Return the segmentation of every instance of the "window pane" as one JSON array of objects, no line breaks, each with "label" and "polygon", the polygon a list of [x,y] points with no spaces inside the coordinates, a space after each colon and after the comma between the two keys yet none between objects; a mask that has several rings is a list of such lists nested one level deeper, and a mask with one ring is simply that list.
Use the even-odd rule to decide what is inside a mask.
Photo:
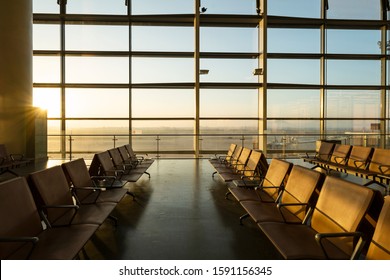
[{"label": "window pane", "polygon": [[194,43],[194,27],[175,27],[143,26],[132,26],[132,50],[135,51],[188,51],[193,52],[195,44]]},{"label": "window pane", "polygon": [[128,51],[129,47],[128,34],[129,36],[128,26],[111,26],[91,25],[66,25],[66,50],[78,50],[83,51],[87,50],[94,51]]},{"label": "window pane", "polygon": [[[129,118],[129,89],[76,89],[70,88],[66,90],[66,118],[73,118],[104,117],[111,118]],[[107,104],[112,104],[112,106],[107,106]]]},{"label": "window pane", "polygon": [[256,0],[224,0],[222,5],[220,0],[202,0],[201,3],[202,7],[208,8],[206,9],[208,10],[204,13],[211,14],[257,14],[256,9]]},{"label": "window pane", "polygon": [[[285,121],[276,120],[274,121],[268,121],[268,127],[267,148],[270,152],[270,150],[288,150],[293,152],[299,150],[314,150],[315,148],[316,141],[319,137],[319,129],[320,125],[319,121],[307,120],[283,120]],[[312,135],[301,136],[305,133]],[[294,135],[295,132],[298,135]]]},{"label": "window pane", "polygon": [[320,90],[276,90],[269,89],[267,96],[267,111],[268,117],[275,117],[282,118],[280,117],[311,118],[320,117]]},{"label": "window pane", "polygon": [[132,14],[136,15],[139,14],[193,14],[194,12],[195,5],[193,0],[172,0],[168,1],[154,0],[132,0]]},{"label": "window pane", "polygon": [[[201,140],[202,138],[201,145],[201,150],[206,152],[209,151],[214,151],[223,149],[225,152],[228,147],[233,143],[239,146],[243,146],[254,149],[258,149],[259,136],[255,135],[247,136],[243,139],[242,135],[226,135],[220,134],[222,135],[211,135],[213,136],[206,135],[202,135]],[[215,152],[211,152],[213,154],[209,156],[214,156]]]},{"label": "window pane", "polygon": [[128,83],[129,79],[129,59],[126,57],[66,57],[66,82],[69,83]]},{"label": "window pane", "polygon": [[281,83],[304,84],[319,84],[320,80],[320,60],[290,59],[268,59],[268,82],[275,83]]},{"label": "window pane", "polygon": [[[48,120],[48,144],[47,142],[48,148],[48,153],[57,153],[60,151],[61,147],[61,137],[59,136],[61,133],[61,122],[58,120]],[[50,154],[49,155],[50,158],[56,157],[59,158],[59,154],[54,155]]]},{"label": "window pane", "polygon": [[316,29],[285,29],[269,28],[267,32],[268,40],[268,44],[267,48],[269,53],[320,53],[320,30]]},{"label": "window pane", "polygon": [[59,6],[55,0],[33,0],[33,13],[59,13]]},{"label": "window pane", "polygon": [[327,29],[327,49],[328,53],[351,54],[380,54],[381,52],[378,42],[381,40],[381,34],[379,30],[337,30]]},{"label": "window pane", "polygon": [[127,8],[124,0],[71,0],[67,0],[67,13],[72,14],[114,14],[123,15],[127,14]]},{"label": "window pane", "polygon": [[59,83],[61,79],[60,70],[60,57],[46,56],[33,56],[33,83]]},{"label": "window pane", "polygon": [[256,89],[232,89],[226,90],[202,89],[200,93],[200,117],[258,117],[258,93]]},{"label": "window pane", "polygon": [[60,26],[58,25],[44,24],[34,24],[33,27],[33,49],[36,50],[60,50]]},{"label": "window pane", "polygon": [[[112,135],[117,134],[128,134],[128,130],[129,122],[126,120],[67,120],[66,123],[67,130],[66,131],[67,134],[109,134],[111,140],[112,142]],[[102,150],[104,149],[99,149]]]},{"label": "window pane", "polygon": [[369,20],[380,19],[381,10],[381,6],[380,0],[342,0],[344,1],[336,0],[328,0],[329,6],[328,14],[328,18],[335,19],[357,19],[362,20],[367,19]]},{"label": "window pane", "polygon": [[47,117],[50,118],[57,118],[61,116],[61,92],[59,88],[34,88],[33,91],[33,106],[35,107],[39,107],[43,109],[47,110]]},{"label": "window pane", "polygon": [[200,50],[206,52],[212,52],[216,51],[221,52],[258,52],[258,28],[237,28],[215,27],[202,27],[200,30]]},{"label": "window pane", "polygon": [[[320,126],[319,121],[313,120],[268,120],[267,123],[267,132],[275,134],[294,133],[300,134],[303,133],[319,133]],[[279,137],[284,137],[284,135],[278,135],[274,137],[271,135],[268,136],[268,141],[280,143],[282,138]]]},{"label": "window pane", "polygon": [[320,17],[321,9],[321,0],[279,0],[275,1],[268,1],[268,15],[288,16],[295,17],[318,18]]},{"label": "window pane", "polygon": [[380,118],[380,91],[348,90],[327,90],[327,117],[336,118]]},{"label": "window pane", "polygon": [[365,142],[364,138],[365,133],[369,133],[373,131],[371,131],[371,124],[379,122],[376,120],[332,120],[330,121],[326,121],[326,125],[327,131],[325,132],[332,134],[338,134],[340,138],[344,140],[348,144],[365,146],[364,142]]},{"label": "window pane", "polygon": [[132,58],[132,79],[133,83],[157,83],[180,82],[194,82],[194,60],[191,58]]},{"label": "window pane", "polygon": [[165,117],[195,117],[194,90],[184,89],[133,89],[132,94],[132,113],[134,118],[142,118]]},{"label": "window pane", "polygon": [[254,120],[200,120],[200,133],[205,134],[258,134],[258,121]]},{"label": "window pane", "polygon": [[200,82],[227,82],[256,83],[258,78],[258,77],[253,75],[253,70],[257,67],[258,63],[258,59],[202,59],[200,62],[200,68],[209,70],[209,73],[206,75],[200,75]]},{"label": "window pane", "polygon": [[[48,120],[48,135],[55,134],[55,135],[59,135],[61,132],[61,127],[60,129],[61,122],[58,120]],[[48,145],[49,144],[53,141],[48,141]],[[50,136],[49,139],[51,139]],[[50,149],[49,150],[50,152]]]},{"label": "window pane", "polygon": [[380,85],[381,71],[381,65],[380,61],[364,60],[327,60],[327,83],[333,85]]}]

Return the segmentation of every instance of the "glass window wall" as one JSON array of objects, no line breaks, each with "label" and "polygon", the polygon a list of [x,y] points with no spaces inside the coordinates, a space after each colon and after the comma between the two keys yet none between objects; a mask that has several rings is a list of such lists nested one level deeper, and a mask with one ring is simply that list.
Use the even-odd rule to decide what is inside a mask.
[{"label": "glass window wall", "polygon": [[[328,19],[324,19],[325,35],[321,34],[321,0],[288,0],[268,1],[268,21],[272,29],[267,27],[267,51],[269,55],[265,64],[260,51],[262,32],[259,28],[255,0],[201,0],[201,7],[195,7],[195,0],[131,0],[130,16],[124,0],[68,0],[63,23],[57,15],[44,15],[59,13],[59,6],[55,0],[34,0],[33,59],[34,105],[48,109],[49,133],[59,134],[63,131],[74,134],[109,134],[103,141],[105,147],[114,145],[113,135],[118,135],[115,143],[126,143],[131,135],[135,147],[140,150],[159,151],[196,154],[194,146],[200,146],[200,153],[220,149],[205,134],[217,134],[222,136],[217,142],[226,147],[230,140],[253,147],[259,147],[263,138],[259,137],[259,124],[267,127],[265,132],[276,135],[268,138],[265,148],[295,150],[312,149],[316,135],[323,132],[344,135],[348,132],[368,132],[384,122],[389,131],[389,98],[381,96],[390,80],[384,75],[387,50],[382,52],[380,45],[389,33],[387,22],[381,21],[381,0],[329,0]],[[200,13],[199,46],[196,50],[194,19],[195,9],[208,8]],[[86,138],[74,140],[74,147],[88,153],[93,149],[102,150],[99,146],[88,148]],[[49,151],[59,151],[63,146],[58,135],[49,146]],[[157,140],[157,134],[183,134],[177,138],[169,136]],[[262,67],[266,75],[254,76],[252,70]],[[194,73],[199,63],[200,70],[208,70],[208,74]],[[65,28],[64,38],[61,38],[61,23]],[[264,109],[267,113],[264,120],[260,111]],[[202,133],[201,139],[193,136],[198,132]],[[200,61],[194,57],[200,51]],[[224,134],[241,135],[228,137]]]}]

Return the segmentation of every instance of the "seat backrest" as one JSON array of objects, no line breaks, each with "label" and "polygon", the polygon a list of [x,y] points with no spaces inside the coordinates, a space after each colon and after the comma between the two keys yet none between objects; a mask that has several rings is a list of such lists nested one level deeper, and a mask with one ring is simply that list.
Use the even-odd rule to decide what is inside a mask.
[{"label": "seat backrest", "polygon": [[225,159],[226,161],[230,161],[231,158],[237,146],[236,144],[232,143],[232,145],[231,143],[227,152],[226,158]]},{"label": "seat backrest", "polygon": [[123,160],[121,155],[120,154],[119,150],[117,148],[113,148],[108,150],[110,156],[115,166],[121,166],[119,165],[123,164]]},{"label": "seat backrest", "polygon": [[108,151],[104,151],[104,152],[97,153],[96,156],[100,164],[100,170],[103,174],[104,175],[108,176],[113,175],[115,175],[115,167],[110,155]]},{"label": "seat backrest", "polygon": [[339,164],[345,165],[347,162],[349,155],[351,151],[352,147],[351,145],[340,144],[336,144],[334,148],[331,156],[330,161],[334,163]]},{"label": "seat backrest", "polygon": [[[53,167],[38,171],[30,174],[29,177],[31,184],[30,186],[37,198],[39,202],[38,208],[44,205],[48,206],[59,205],[74,205],[74,203],[70,188],[69,187],[67,179],[61,166],[53,166]],[[55,224],[57,220],[66,214],[69,213],[69,209],[57,208],[48,208],[46,211],[48,220],[51,224]]]},{"label": "seat backrest", "polygon": [[131,145],[130,144],[126,144],[125,147],[127,150],[129,155],[132,160],[136,160],[137,158],[136,159],[136,154],[135,154],[133,149]]},{"label": "seat backrest", "polygon": [[[285,179],[289,173],[293,165],[293,164],[286,161],[274,158],[273,158],[270,164],[262,184],[262,186],[266,187],[277,186],[275,187],[283,186]],[[280,189],[272,188],[264,188],[263,191],[265,192],[269,195],[276,200],[279,194]]]},{"label": "seat backrest", "polygon": [[[335,177],[327,176],[322,187],[318,200],[311,219],[311,226],[316,232],[325,233],[355,232],[360,224],[370,205],[374,196],[374,193],[372,189]],[[341,238],[334,238],[328,239],[347,254],[351,255],[354,247],[353,237],[345,237]]]},{"label": "seat backrest", "polygon": [[125,146],[121,146],[119,147],[118,148],[118,149],[123,161],[131,160],[131,159]]},{"label": "seat backrest", "polygon": [[373,172],[387,175],[390,174],[390,151],[389,149],[375,148],[371,157],[368,169]]},{"label": "seat backrest", "polygon": [[334,148],[335,144],[331,142],[322,141],[317,155],[317,158],[321,160],[326,161],[330,160],[331,155]]},{"label": "seat backrest", "polygon": [[[0,236],[4,238],[9,237],[33,237],[38,235],[43,230],[40,217],[33,197],[25,178],[19,177],[0,183],[0,219],[1,223],[0,230]],[[0,259],[4,260],[11,257],[10,255],[12,254],[24,245],[23,243],[13,242],[0,242]]]},{"label": "seat backrest", "polygon": [[239,146],[237,146],[229,162],[229,163],[234,164],[238,162],[238,158],[239,158],[243,149],[243,147]]},{"label": "seat backrest", "polygon": [[264,175],[265,175],[269,167],[269,164],[265,155],[261,150],[260,152],[261,154],[259,164],[260,172]]},{"label": "seat backrest", "polygon": [[256,175],[258,176],[261,174],[258,174],[260,169],[259,168],[260,161],[261,155],[263,153],[253,150],[252,150],[244,170],[245,170],[243,175],[251,179]]},{"label": "seat backrest", "polygon": [[[323,174],[317,171],[303,167],[304,166],[294,165],[290,173],[289,174],[288,179],[282,194],[280,201],[280,203],[311,203],[310,207],[314,205],[318,196],[315,191],[319,192],[323,182],[324,176]],[[309,206],[300,205],[298,206],[289,206],[283,209],[287,209],[301,220],[305,218]]]},{"label": "seat backrest", "polygon": [[350,156],[349,156],[347,165],[354,168],[362,169],[366,169],[369,160],[373,150],[374,149],[370,147],[358,146],[353,146],[351,150]]},{"label": "seat backrest", "polygon": [[88,170],[91,177],[92,176],[99,176],[100,174],[100,165],[101,165],[96,153],[93,157],[91,163]]},{"label": "seat backrest", "polygon": [[390,196],[385,196],[384,203],[377,222],[373,237],[367,252],[366,259],[371,260],[390,260]]},{"label": "seat backrest", "polygon": [[93,191],[89,190],[77,191],[77,188],[89,187],[93,187],[94,185],[92,181],[86,164],[83,158],[78,158],[80,159],[73,160],[69,162],[64,163],[61,165],[68,180],[76,189],[75,189],[78,199],[82,200],[89,196]]},{"label": "seat backrest", "polygon": [[236,169],[239,171],[243,171],[245,168],[247,162],[249,158],[251,153],[251,149],[244,147],[242,150],[240,155],[238,159],[236,165],[237,163]]}]

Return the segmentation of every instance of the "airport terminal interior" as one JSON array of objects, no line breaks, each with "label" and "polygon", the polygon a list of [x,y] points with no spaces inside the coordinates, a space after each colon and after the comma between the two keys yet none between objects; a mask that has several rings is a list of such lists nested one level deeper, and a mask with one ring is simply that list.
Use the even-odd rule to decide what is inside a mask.
[{"label": "airport terminal interior", "polygon": [[150,260],[269,260],[302,259],[390,259],[390,101],[390,0],[14,0],[0,3],[0,215],[4,227],[0,231],[0,259]]}]

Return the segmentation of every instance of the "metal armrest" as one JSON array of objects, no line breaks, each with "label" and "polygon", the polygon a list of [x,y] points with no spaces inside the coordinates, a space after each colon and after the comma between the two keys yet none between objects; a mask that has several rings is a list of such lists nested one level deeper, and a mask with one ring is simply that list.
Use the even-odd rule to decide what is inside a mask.
[{"label": "metal armrest", "polygon": [[112,186],[116,179],[116,176],[92,176],[91,179],[95,187],[102,187],[96,183],[99,181],[111,181],[111,182],[110,186],[103,186],[106,188]]},{"label": "metal armrest", "polygon": [[[254,188],[254,189],[257,190],[260,189],[258,190],[269,189],[283,189],[283,187],[281,186],[259,186]],[[267,201],[262,199],[261,195],[256,191],[256,194],[261,201],[264,202],[270,203],[274,203],[276,201]],[[279,198],[279,195],[278,196]]]},{"label": "metal armrest", "polygon": [[[24,154],[10,154],[10,158],[13,160],[22,160],[24,158]],[[14,157],[19,157],[17,159]]]},{"label": "metal armrest", "polygon": [[[355,167],[360,169],[361,167],[365,165],[365,161],[359,160],[353,160]],[[356,164],[359,163],[360,163],[360,165]]]},{"label": "metal armrest", "polygon": [[383,174],[387,173],[390,169],[390,165],[386,165],[382,164],[384,165],[379,165],[379,167],[378,167],[381,173]]},{"label": "metal armrest", "polygon": [[[343,161],[345,164],[346,160],[345,157],[336,156],[332,157],[334,158],[336,163],[338,164],[342,164]],[[338,161],[339,160],[341,161]]]},{"label": "metal armrest", "polygon": [[[79,208],[79,206],[77,205],[43,205],[42,207],[43,209],[54,208],[75,209],[73,210],[75,210],[68,224],[69,225],[71,224],[75,216],[76,215]],[[48,220],[46,216],[42,212],[42,217],[47,225],[49,226],[47,227],[52,227],[51,223]]]},{"label": "metal armrest", "polygon": [[98,194],[95,198],[93,202],[87,204],[91,204],[96,203],[97,200],[101,193],[102,189],[103,188],[95,187],[72,187],[72,193],[75,198],[76,199],[78,203],[76,204],[83,204],[79,199],[76,192],[79,191],[89,191],[98,192]]},{"label": "metal armrest", "polygon": [[7,243],[16,242],[24,242],[22,243],[28,242],[32,243],[32,246],[28,253],[26,257],[26,259],[29,259],[34,249],[36,244],[39,242],[39,238],[34,236],[35,237],[22,236],[20,237],[0,237],[0,242],[9,242]]},{"label": "metal armrest", "polygon": [[363,233],[361,232],[340,232],[336,233],[316,233],[315,238],[325,255],[328,260],[330,258],[329,257],[326,251],[322,242],[322,240],[331,238],[348,237],[358,237],[359,241],[356,245],[354,251],[351,256],[351,259],[355,259],[361,252],[365,243],[365,237]]},{"label": "metal armrest", "polygon": [[309,203],[279,203],[278,202],[277,207],[285,223],[294,224],[302,224],[302,222],[288,222],[285,217],[281,209],[284,208],[286,208],[290,206],[310,206]]}]

